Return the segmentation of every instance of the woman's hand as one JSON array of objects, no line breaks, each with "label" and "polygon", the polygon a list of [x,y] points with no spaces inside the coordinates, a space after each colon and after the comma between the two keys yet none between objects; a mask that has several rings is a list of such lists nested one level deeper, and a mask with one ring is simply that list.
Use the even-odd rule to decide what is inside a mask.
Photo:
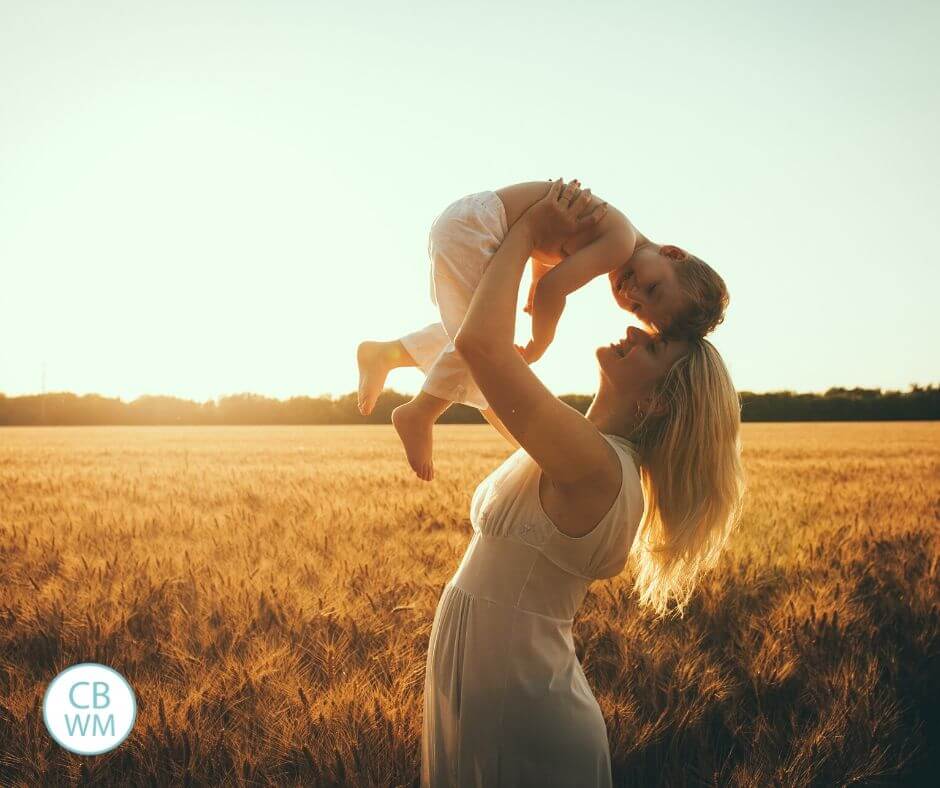
[{"label": "woman's hand", "polygon": [[591,200],[590,189],[579,190],[576,180],[566,185],[560,179],[553,182],[545,197],[532,205],[520,219],[526,222],[532,234],[533,240],[537,248],[551,248],[558,245],[566,238],[596,224],[606,214],[607,202],[596,206],[590,213],[580,216]]}]

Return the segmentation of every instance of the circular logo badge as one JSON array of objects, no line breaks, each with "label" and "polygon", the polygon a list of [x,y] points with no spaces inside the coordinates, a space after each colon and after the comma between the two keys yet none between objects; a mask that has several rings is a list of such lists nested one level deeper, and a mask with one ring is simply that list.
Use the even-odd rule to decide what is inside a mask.
[{"label": "circular logo badge", "polygon": [[134,726],[137,712],[136,696],[129,684],[120,673],[101,663],[80,663],[64,669],[48,684],[43,701],[43,718],[50,735],[60,745],[71,752],[82,755],[96,755],[115,749],[127,738]]}]

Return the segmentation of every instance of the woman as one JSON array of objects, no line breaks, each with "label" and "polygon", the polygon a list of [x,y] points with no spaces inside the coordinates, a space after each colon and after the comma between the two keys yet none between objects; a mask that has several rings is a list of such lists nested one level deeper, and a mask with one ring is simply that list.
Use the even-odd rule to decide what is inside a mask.
[{"label": "woman", "polygon": [[611,774],[606,725],[575,653],[571,625],[591,581],[620,574],[635,542],[636,584],[640,603],[663,615],[674,596],[681,615],[699,571],[715,561],[736,520],[744,485],[738,450],[739,403],[726,369],[712,345],[704,340],[678,341],[630,329],[625,340],[597,349],[601,385],[585,417],[563,403],[542,385],[513,346],[516,303],[521,276],[532,249],[598,221],[597,212],[578,218],[588,201],[577,189],[557,183],[510,230],[486,270],[455,341],[490,407],[521,447],[477,487],[471,503],[472,539],[458,570],[445,587],[433,620],[426,670],[421,785],[610,786]]}]

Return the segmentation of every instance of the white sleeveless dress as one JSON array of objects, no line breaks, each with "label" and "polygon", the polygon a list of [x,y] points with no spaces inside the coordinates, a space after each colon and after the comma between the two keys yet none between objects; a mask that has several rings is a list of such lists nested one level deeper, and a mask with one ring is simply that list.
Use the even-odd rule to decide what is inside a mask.
[{"label": "white sleeveless dress", "polygon": [[644,507],[633,445],[617,435],[604,435],[620,457],[623,470],[622,489],[606,515],[589,534],[577,538],[566,536],[555,527],[542,508],[538,491],[541,468],[520,448],[478,486],[471,502],[472,539],[457,571],[445,586],[432,623],[425,677],[421,786],[568,786],[580,788],[612,785],[606,724],[575,653],[571,624],[592,581],[617,575],[624,568]]}]

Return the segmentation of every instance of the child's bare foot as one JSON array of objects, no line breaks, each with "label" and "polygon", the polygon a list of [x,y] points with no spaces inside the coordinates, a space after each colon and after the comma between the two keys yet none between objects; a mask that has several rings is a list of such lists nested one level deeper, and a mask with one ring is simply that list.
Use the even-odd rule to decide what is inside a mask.
[{"label": "child's bare foot", "polygon": [[357,360],[359,372],[358,403],[359,410],[362,415],[367,416],[373,411],[378,397],[383,390],[386,378],[391,368],[384,350],[385,343],[366,341],[359,344],[357,351]]},{"label": "child's bare foot", "polygon": [[408,462],[420,479],[430,482],[433,478],[432,447],[432,438],[433,418],[428,418],[428,413],[413,402],[408,402],[394,409],[391,415],[392,422],[401,439],[406,451]]}]

